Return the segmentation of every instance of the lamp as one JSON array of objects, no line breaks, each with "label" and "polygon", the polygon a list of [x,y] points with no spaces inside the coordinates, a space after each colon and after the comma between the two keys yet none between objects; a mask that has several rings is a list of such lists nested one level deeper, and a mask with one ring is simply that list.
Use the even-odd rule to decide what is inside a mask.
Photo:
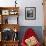
[{"label": "lamp", "polygon": [[15,30],[14,28],[14,32],[17,32],[16,28]]},{"label": "lamp", "polygon": [[16,1],[18,0],[15,0],[15,8],[17,3]]}]

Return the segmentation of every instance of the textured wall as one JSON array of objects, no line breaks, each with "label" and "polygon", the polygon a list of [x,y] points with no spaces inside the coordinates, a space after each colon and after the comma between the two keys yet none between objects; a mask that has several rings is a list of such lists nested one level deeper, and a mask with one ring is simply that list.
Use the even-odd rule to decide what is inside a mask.
[{"label": "textured wall", "polygon": [[[32,0],[22,0],[17,2],[20,2],[18,3],[20,7],[20,11],[19,14],[20,12],[19,16],[20,14],[19,19],[19,24],[22,26],[43,26],[43,19],[44,15],[43,17],[43,11],[42,0],[34,0],[36,1]],[[25,20],[25,7],[36,7],[36,20]]]}]

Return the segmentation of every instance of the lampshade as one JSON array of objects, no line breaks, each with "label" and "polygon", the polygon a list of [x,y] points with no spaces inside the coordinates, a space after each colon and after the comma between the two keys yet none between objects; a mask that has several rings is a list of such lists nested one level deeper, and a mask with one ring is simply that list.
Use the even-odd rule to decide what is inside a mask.
[{"label": "lampshade", "polygon": [[14,32],[17,32],[17,29],[15,27]]}]

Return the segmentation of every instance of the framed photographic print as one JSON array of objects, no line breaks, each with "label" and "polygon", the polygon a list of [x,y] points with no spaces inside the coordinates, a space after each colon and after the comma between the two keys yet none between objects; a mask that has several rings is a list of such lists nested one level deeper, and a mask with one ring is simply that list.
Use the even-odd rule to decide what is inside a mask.
[{"label": "framed photographic print", "polygon": [[36,18],[36,7],[26,7],[25,10],[25,19],[28,20],[35,20]]},{"label": "framed photographic print", "polygon": [[2,15],[9,15],[9,10],[2,10]]}]

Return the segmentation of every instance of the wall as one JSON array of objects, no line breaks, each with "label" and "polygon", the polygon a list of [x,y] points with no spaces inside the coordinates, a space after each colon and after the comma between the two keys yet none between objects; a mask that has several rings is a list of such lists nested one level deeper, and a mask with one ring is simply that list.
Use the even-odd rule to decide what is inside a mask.
[{"label": "wall", "polygon": [[[20,14],[19,18],[19,22],[20,26],[43,26],[43,11],[42,0],[34,0],[36,1],[32,0],[20,0],[22,1],[18,0],[17,0],[19,8],[20,8],[19,11],[19,16]],[[36,20],[25,20],[25,7],[36,7]],[[4,7],[5,5],[5,7],[9,6],[7,7],[11,6],[15,6],[15,5],[14,1],[16,0],[8,0],[10,1],[6,0],[0,0],[0,6]],[[10,20],[10,19],[9,18],[9,20]]]},{"label": "wall", "polygon": [[37,35],[38,38],[41,43],[43,43],[43,36],[44,38],[42,30],[42,26],[21,26],[20,28],[19,37],[21,43],[22,37],[23,39],[24,34],[27,30],[28,28],[32,28]]},{"label": "wall", "polygon": [[[36,1],[32,0],[22,0],[18,2],[20,2],[19,6],[20,4],[20,13],[19,24],[22,26],[43,26],[43,11],[42,0],[34,0]],[[36,7],[36,20],[25,20],[25,7]],[[21,18],[21,19],[20,20],[20,18]]]},{"label": "wall", "polygon": [[[43,26],[44,23],[43,23],[43,21],[44,20],[43,17],[45,17],[43,16],[43,6],[42,6],[42,2],[43,2],[42,0],[22,0],[20,1],[20,0],[17,0],[18,3],[18,6],[19,6],[19,14],[20,16],[19,16],[19,24],[20,24],[20,26],[34,26],[34,27],[30,27],[33,28],[37,34],[41,42],[41,43],[43,40],[42,38],[43,38],[43,30],[42,30],[42,27],[39,27],[39,26]],[[36,20],[25,20],[25,7],[36,7]],[[10,7],[11,6],[12,7],[12,6],[15,6],[15,3],[14,3],[15,0],[0,0],[0,6],[3,7],[5,6],[5,7]],[[29,27],[19,27],[22,28],[20,29],[20,36],[21,36],[20,39],[22,38],[21,33],[22,33],[22,36],[25,30],[25,29],[29,28]],[[10,15],[9,20],[10,20],[9,22],[11,21],[11,18],[13,18]],[[15,16],[13,20],[14,20],[13,22],[15,22]],[[35,27],[36,26],[36,27]]]}]

